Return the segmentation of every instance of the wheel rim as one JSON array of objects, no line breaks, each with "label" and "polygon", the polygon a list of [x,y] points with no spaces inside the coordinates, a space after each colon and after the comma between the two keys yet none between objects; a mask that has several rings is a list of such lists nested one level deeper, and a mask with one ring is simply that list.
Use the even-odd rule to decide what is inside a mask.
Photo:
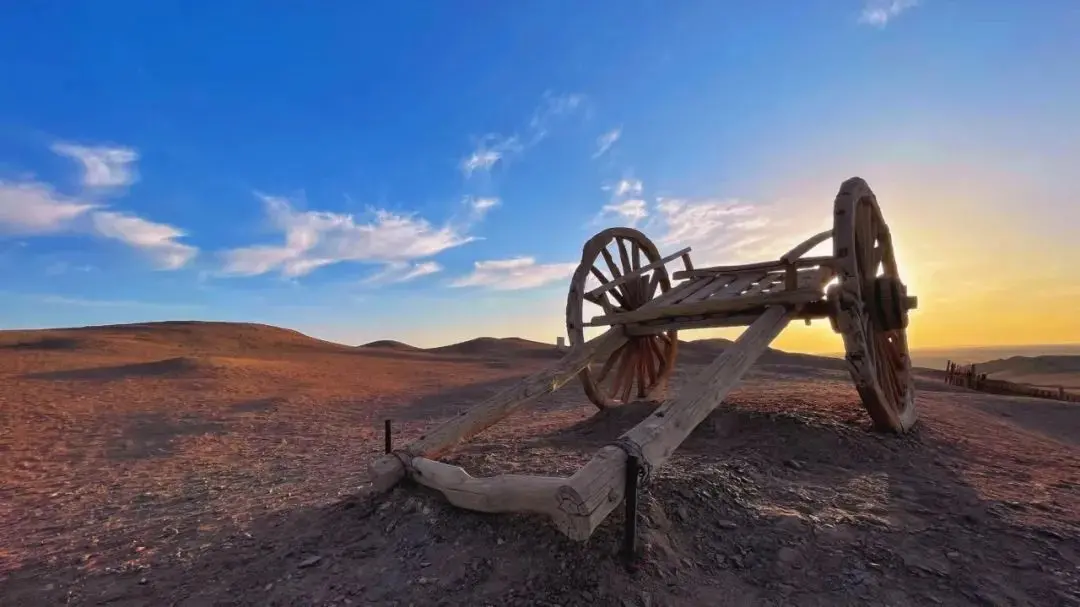
[{"label": "wheel rim", "polygon": [[[566,320],[568,337],[573,348],[585,342],[583,320],[605,312],[637,309],[672,287],[665,267],[656,268],[636,279],[615,287],[596,299],[589,297],[589,292],[624,275],[661,259],[658,249],[643,233],[629,228],[612,228],[595,235],[584,245],[581,261],[572,279],[567,302]],[[606,360],[592,363],[580,372],[579,378],[589,399],[600,409],[629,402],[636,398],[648,398],[664,387],[673,369],[678,347],[677,332],[670,331],[656,335],[632,337]]]},{"label": "wheel rim", "polygon": [[906,293],[898,271],[889,231],[883,219],[874,194],[863,179],[853,178],[842,184],[834,206],[834,255],[837,263],[838,283],[829,289],[829,299],[834,302],[835,326],[843,336],[849,368],[861,398],[876,427],[883,430],[905,431],[911,428],[917,419],[914,401],[914,385],[906,336],[906,317],[889,322],[876,306],[882,306],[882,298],[893,297],[892,293],[882,296],[882,288],[894,289],[902,305],[906,305]]}]

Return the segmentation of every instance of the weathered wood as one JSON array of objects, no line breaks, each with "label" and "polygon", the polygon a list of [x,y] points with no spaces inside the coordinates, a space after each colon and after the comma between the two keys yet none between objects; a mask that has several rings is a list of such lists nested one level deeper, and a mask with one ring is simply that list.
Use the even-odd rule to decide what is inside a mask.
[{"label": "weathered wood", "polygon": [[812,249],[832,237],[834,231],[830,229],[813,236],[795,247],[781,257],[780,260],[783,263],[790,263],[800,258]]},{"label": "weathered wood", "polygon": [[796,305],[815,301],[823,298],[820,290],[783,291],[752,297],[743,296],[731,298],[711,299],[703,301],[662,306],[646,306],[632,311],[595,317],[585,326],[598,326],[635,323],[661,318],[707,314],[713,314],[730,311],[736,311],[771,305]]},{"label": "weathered wood", "polygon": [[588,296],[598,296],[631,280],[641,276],[650,271],[665,265],[689,252],[691,249],[688,247],[673,254],[629,272],[588,292]]},{"label": "weathered wood", "polygon": [[[554,392],[588,366],[591,361],[608,357],[628,340],[621,329],[613,329],[583,344],[575,344],[565,357],[551,367],[533,374],[482,402],[457,417],[451,419],[421,437],[403,449],[408,456],[433,458],[465,440],[474,436],[538,397]],[[377,458],[369,467],[369,480],[376,491],[386,491],[403,478],[406,471],[402,461],[395,453]]]},{"label": "weathered wood", "polygon": [[[740,313],[735,315],[725,314],[710,316],[693,316],[679,317],[652,322],[656,324],[629,324],[624,326],[626,334],[630,337],[638,337],[658,334],[670,331],[680,331],[696,329],[723,328],[746,326],[750,324],[759,317],[761,313],[752,313],[746,314]],[[828,318],[829,313],[823,309],[806,307],[794,313],[793,320],[820,320]]]},{"label": "weathered wood", "polygon": [[[697,278],[713,276],[719,274],[740,274],[748,272],[768,272],[784,270],[789,264],[780,260],[730,266],[715,266],[690,270],[677,271],[672,275],[673,279],[680,280],[690,278]],[[832,256],[819,256],[796,259],[789,262],[798,268],[831,265],[834,259]]]},{"label": "weathered wood", "polygon": [[555,498],[556,490],[566,481],[562,478],[512,474],[481,478],[474,477],[460,467],[421,457],[411,459],[413,471],[412,478],[421,484],[441,492],[451,504],[469,510],[492,513],[515,512],[530,512],[548,515],[557,521],[566,517]]},{"label": "weathered wood", "polygon": [[[633,445],[653,470],[663,465],[674,451],[716,407],[789,322],[793,312],[776,305],[768,309],[728,348],[711,364],[674,400],[665,401],[654,413],[622,436],[621,440]],[[580,470],[564,482],[557,492],[559,507],[567,516],[555,522],[563,532],[574,540],[585,540],[624,497],[626,454],[619,446],[606,446]]]}]

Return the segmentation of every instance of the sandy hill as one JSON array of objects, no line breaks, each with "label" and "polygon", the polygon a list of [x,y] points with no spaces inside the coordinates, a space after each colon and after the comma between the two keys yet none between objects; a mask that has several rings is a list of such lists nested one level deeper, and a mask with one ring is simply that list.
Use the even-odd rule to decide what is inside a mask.
[{"label": "sandy hill", "polygon": [[1044,355],[1042,356],[1015,356],[976,364],[978,372],[987,373],[991,378],[1042,386],[1063,386],[1067,388],[1080,388],[1080,355]]},{"label": "sandy hill", "polygon": [[314,338],[294,330],[254,323],[187,321],[166,321],[160,322],[93,326],[57,329],[0,331],[0,348],[18,350],[76,351],[80,350],[113,352],[126,349],[137,351],[155,347],[180,348],[190,351],[203,351],[218,355],[232,353],[248,353],[258,351],[346,351],[348,346]]},{"label": "sandy hill", "polygon": [[395,340],[377,340],[358,346],[364,348],[380,350],[387,350],[403,352],[421,352],[423,349]]},{"label": "sandy hill", "polygon": [[454,344],[427,349],[427,352],[447,355],[468,356],[497,357],[557,358],[562,355],[553,344],[547,344],[519,338],[503,338],[481,337]]}]

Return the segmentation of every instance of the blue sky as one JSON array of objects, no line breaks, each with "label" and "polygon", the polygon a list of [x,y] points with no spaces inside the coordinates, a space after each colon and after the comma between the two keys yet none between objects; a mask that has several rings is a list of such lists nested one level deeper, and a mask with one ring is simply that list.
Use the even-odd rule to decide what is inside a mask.
[{"label": "blue sky", "polygon": [[774,258],[800,239],[828,226],[835,188],[847,177],[861,174],[877,191],[912,283],[949,308],[949,285],[996,267],[975,251],[993,233],[997,251],[1014,250],[1047,268],[1079,255],[1074,240],[1080,220],[1076,163],[1080,153],[1080,4],[1065,1],[811,0],[796,2],[362,2],[309,7],[287,2],[47,2],[12,5],[0,26],[0,271],[0,327],[64,326],[184,318],[268,322],[351,343],[388,337],[431,346],[479,335],[519,335],[553,342],[561,327],[567,282],[587,237],[609,225],[636,225],[668,251],[692,245],[697,265]]}]

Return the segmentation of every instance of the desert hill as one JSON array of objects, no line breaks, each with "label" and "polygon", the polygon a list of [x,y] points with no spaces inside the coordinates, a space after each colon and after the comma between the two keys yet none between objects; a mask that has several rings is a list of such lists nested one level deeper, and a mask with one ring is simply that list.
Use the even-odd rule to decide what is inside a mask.
[{"label": "desert hill", "polygon": [[205,352],[215,354],[267,351],[318,351],[331,352],[348,350],[348,346],[314,338],[294,330],[256,323],[193,321],[166,321],[159,322],[93,326],[56,329],[0,331],[0,348],[31,351],[94,351],[122,352],[125,348],[136,351],[157,347],[182,348],[191,352]]},{"label": "desert hill", "polygon": [[975,364],[980,373],[987,373],[991,378],[1042,386],[1063,386],[1067,388],[1080,388],[1080,356],[1072,355],[1045,355],[1041,356],[1016,356]]},{"label": "desert hill", "polygon": [[359,348],[365,348],[397,351],[404,352],[412,352],[421,351],[421,349],[399,341],[393,340],[379,340],[360,345]]}]

